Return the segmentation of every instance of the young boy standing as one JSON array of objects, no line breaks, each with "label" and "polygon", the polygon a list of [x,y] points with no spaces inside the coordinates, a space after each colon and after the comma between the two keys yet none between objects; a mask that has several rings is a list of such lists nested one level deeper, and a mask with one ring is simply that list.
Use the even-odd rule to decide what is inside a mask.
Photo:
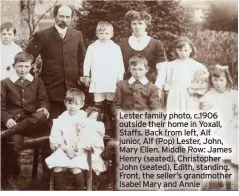
[{"label": "young boy standing", "polygon": [[135,55],[130,58],[129,63],[129,70],[132,76],[129,80],[120,81],[118,83],[115,95],[113,102],[113,109],[115,113],[119,110],[134,110],[138,111],[143,110],[151,110],[156,109],[161,107],[159,96],[159,90],[153,83],[149,82],[145,75],[149,69],[147,60],[144,56],[140,55]]},{"label": "young boy standing", "polygon": [[[122,53],[120,47],[111,40],[114,34],[113,27],[111,23],[104,21],[98,23],[96,30],[96,35],[98,39],[88,47],[84,63],[84,73],[86,86],[89,86],[89,92],[94,94],[94,100],[96,107],[101,108],[99,109],[105,108],[104,113],[108,115],[105,117],[106,129],[110,129],[111,125],[111,109],[112,101],[114,97],[116,86],[117,81],[122,80],[124,73],[124,67]],[[104,102],[106,99],[106,105],[104,108]]]},{"label": "young boy standing", "polygon": [[15,71],[10,77],[5,79],[1,81],[1,137],[3,148],[4,166],[6,166],[3,171],[6,172],[7,182],[13,190],[14,183],[14,179],[17,168],[18,168],[18,175],[20,171],[19,158],[19,152],[23,146],[24,140],[24,136],[34,136],[41,128],[41,127],[46,121],[49,116],[49,102],[46,90],[43,81],[38,77],[34,77],[29,73],[32,67],[33,56],[26,52],[20,52],[16,54],[14,60],[13,67]]},{"label": "young boy standing", "polygon": [[14,73],[14,69],[12,65],[13,63],[14,58],[17,53],[22,51],[22,48],[15,43],[14,41],[16,33],[16,29],[13,23],[9,22],[6,22],[1,25],[1,68],[1,76],[0,78],[1,80],[10,76]]}]

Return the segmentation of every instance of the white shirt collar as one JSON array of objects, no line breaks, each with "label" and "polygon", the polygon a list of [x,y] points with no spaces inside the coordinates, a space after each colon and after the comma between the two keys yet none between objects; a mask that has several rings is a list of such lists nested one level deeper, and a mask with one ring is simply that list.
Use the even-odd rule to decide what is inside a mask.
[{"label": "white shirt collar", "polygon": [[66,33],[68,28],[67,27],[63,29],[64,28],[60,28],[57,24],[55,24],[55,28],[56,28],[59,34],[63,34],[63,37],[65,37]]},{"label": "white shirt collar", "polygon": [[93,43],[98,44],[112,44],[114,42],[111,40],[107,41],[109,42],[104,43],[98,40],[97,40]]},{"label": "white shirt collar", "polygon": [[[147,78],[145,77],[144,77],[140,80],[139,80],[141,84],[145,85],[149,82]],[[128,81],[129,84],[132,84],[137,80],[133,77],[131,77]]]},{"label": "white shirt collar", "polygon": [[[14,84],[20,77],[16,74],[16,73],[15,71],[9,78]],[[25,79],[30,80],[28,81],[32,82],[34,78],[29,72],[25,77]]]},{"label": "white shirt collar", "polygon": [[2,40],[0,40],[1,42],[2,47],[5,47],[15,45],[15,44],[14,40],[11,44],[7,44],[7,45],[2,42]]},{"label": "white shirt collar", "polygon": [[149,43],[151,39],[151,37],[147,35],[147,32],[145,32],[145,34],[143,38],[139,40],[133,35],[130,36],[128,40],[129,45],[135,50],[138,51],[142,51]]}]

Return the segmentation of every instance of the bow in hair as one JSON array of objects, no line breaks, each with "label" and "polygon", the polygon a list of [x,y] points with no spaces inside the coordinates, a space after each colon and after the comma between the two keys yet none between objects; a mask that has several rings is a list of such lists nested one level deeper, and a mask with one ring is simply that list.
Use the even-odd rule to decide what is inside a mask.
[{"label": "bow in hair", "polygon": [[229,66],[224,66],[217,64],[215,67],[221,70],[225,70],[229,68]]}]

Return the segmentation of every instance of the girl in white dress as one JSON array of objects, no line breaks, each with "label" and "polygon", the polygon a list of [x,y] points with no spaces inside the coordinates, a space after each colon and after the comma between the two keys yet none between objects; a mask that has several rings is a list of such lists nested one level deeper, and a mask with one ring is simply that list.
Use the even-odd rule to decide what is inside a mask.
[{"label": "girl in white dress", "polygon": [[116,90],[116,84],[118,81],[123,79],[124,71],[124,66],[122,54],[120,47],[111,40],[114,34],[113,27],[110,23],[105,21],[102,21],[98,23],[96,30],[96,35],[98,39],[88,47],[85,58],[84,63],[84,75],[85,79],[84,80],[87,87],[89,87],[89,92],[94,94],[94,100],[96,107],[103,109],[104,102],[106,99],[106,106],[104,107],[105,111],[108,115],[107,120],[105,117],[106,127],[109,126],[108,122],[111,121],[111,109],[112,101],[114,97],[114,94]]},{"label": "girl in white dress", "polygon": [[[226,180],[224,185],[229,185],[226,182],[237,182],[238,170],[238,92],[232,89],[233,85],[231,77],[227,66],[216,65],[210,72],[209,82],[211,83],[211,87],[209,91],[199,100],[200,104],[200,110],[208,113],[217,114],[221,124],[222,128],[214,127],[210,128],[211,132],[210,135],[201,135],[203,127],[198,129],[198,135],[193,139],[200,139],[201,144],[195,144],[192,146],[199,148],[205,148],[205,151],[200,153],[201,155],[206,156],[210,156],[221,157],[219,164],[222,165],[228,165],[230,170],[226,172],[232,173],[232,179]],[[213,123],[216,119],[203,118],[202,120]],[[211,143],[206,141],[213,141],[214,138],[218,141],[219,138],[223,143]],[[193,137],[183,135],[180,139],[188,139]],[[184,144],[183,146],[186,148],[191,145]],[[217,171],[207,171],[211,173],[218,172]],[[227,189],[231,189],[228,186]],[[223,151],[219,149],[224,149]]]},{"label": "girl in white dress", "polygon": [[162,74],[166,74],[166,81],[162,81],[162,79],[158,78],[155,84],[160,88],[163,86],[164,90],[168,91],[167,104],[166,108],[168,113],[173,112],[181,113],[184,112],[194,112],[194,110],[198,109],[198,104],[199,104],[198,100],[199,96],[205,93],[207,89],[207,84],[208,72],[206,67],[202,64],[192,59],[194,58],[196,52],[195,48],[189,39],[185,37],[181,37],[174,43],[174,50],[175,54],[178,58],[176,60],[166,63],[166,71],[162,70],[160,71],[159,76],[162,77]]},{"label": "girl in white dress", "polygon": [[[232,153],[223,153],[219,155],[224,159],[230,159],[233,164],[238,164],[238,91],[232,89],[233,85],[231,77],[227,66],[216,65],[214,69],[210,72],[210,80],[212,87],[200,100],[200,104],[204,111],[217,112],[221,123],[223,128],[214,128],[212,133],[212,137],[218,138],[222,139],[224,145],[222,146],[224,147],[232,148]],[[222,147],[219,145],[215,146],[215,145],[213,147],[217,148]],[[216,153],[214,153],[215,156],[220,156]]]},{"label": "girl in white dress", "polygon": [[[105,170],[103,160],[100,160],[99,156],[103,149],[103,144],[104,126],[100,122],[96,124],[96,120],[91,120],[87,118],[87,113],[80,109],[83,107],[85,98],[84,94],[78,89],[71,89],[67,91],[65,102],[67,111],[63,112],[58,118],[53,120],[53,124],[50,136],[50,144],[53,151],[53,154],[46,159],[47,166],[54,171],[54,182],[56,186],[59,190],[64,190],[65,186],[64,169],[65,171],[68,167],[74,175],[76,185],[76,189],[83,190],[84,186],[84,178],[82,170],[88,170],[89,168],[87,161],[87,149],[92,147],[94,151],[92,156],[93,162],[93,167],[96,171],[98,175],[98,173]],[[89,128],[93,123],[94,121],[94,125],[91,130]],[[89,133],[85,132],[89,131]]]}]

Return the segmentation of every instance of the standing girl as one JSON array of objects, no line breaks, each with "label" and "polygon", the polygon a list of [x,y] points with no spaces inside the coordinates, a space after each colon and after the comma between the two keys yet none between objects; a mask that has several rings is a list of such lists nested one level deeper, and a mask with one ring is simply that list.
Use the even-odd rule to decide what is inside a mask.
[{"label": "standing girl", "polygon": [[[202,64],[192,59],[194,58],[196,52],[195,48],[189,39],[185,37],[181,37],[174,43],[174,52],[177,57],[177,59],[168,63],[166,67],[166,80],[164,84],[164,90],[168,91],[167,106],[167,112],[179,112],[177,113],[186,112],[194,112],[198,107],[198,100],[199,96],[205,93],[207,89],[207,83],[208,73],[206,67]],[[158,83],[158,79],[155,84],[158,86],[163,86]]]},{"label": "standing girl", "polygon": [[[209,122],[219,120],[221,124],[220,128],[217,127],[211,128],[211,134],[205,137],[201,136],[196,138],[201,138],[201,141],[212,141],[216,139],[217,141],[221,140],[221,144],[220,142],[215,143],[205,142],[199,147],[204,147],[205,151],[202,155],[220,157],[219,165],[223,165],[227,166],[229,170],[225,171],[221,170],[220,172],[228,172],[233,176],[228,179],[225,179],[223,184],[225,185],[224,188],[229,189],[234,188],[234,184],[236,181],[236,188],[237,186],[238,164],[238,92],[232,89],[233,85],[231,77],[227,66],[216,65],[212,70],[209,77],[212,88],[200,99],[200,107],[202,111],[209,112],[218,115],[218,119],[203,119]],[[222,183],[222,179],[214,180],[216,185]],[[210,172],[219,172],[213,170]],[[216,163],[211,163],[212,165]]]},{"label": "standing girl", "polygon": [[[202,134],[203,127],[199,127],[198,136],[195,136],[195,139],[200,139],[201,143],[199,144],[193,144],[193,147],[198,148],[203,148],[206,150],[204,152],[200,152],[201,156],[209,156],[220,157],[220,161],[216,162],[205,163],[213,166],[217,164],[221,166],[223,165],[227,165],[229,171],[222,170],[219,172],[229,172],[232,174],[232,178],[226,179],[225,188],[230,189],[231,182],[236,182],[235,178],[237,178],[238,170],[238,92],[232,89],[232,80],[227,66],[216,65],[210,73],[209,82],[211,83],[211,87],[209,91],[199,100],[200,104],[200,110],[209,114],[213,114],[218,117],[217,119],[213,118],[203,118],[203,122],[213,122],[220,121],[221,127],[210,127],[211,133],[206,135]],[[214,179],[214,186],[221,183],[221,179]],[[182,139],[191,138],[193,136],[183,136]],[[207,172],[213,173],[218,172],[217,170],[212,170]],[[206,182],[207,188],[211,189],[211,184],[209,187],[209,183]],[[182,144],[186,148],[192,144]],[[216,140],[218,142],[208,142]]]},{"label": "standing girl", "polygon": [[212,87],[200,100],[200,104],[203,110],[211,111],[218,113],[219,119],[222,124],[222,128],[214,129],[214,135],[219,137],[223,139],[225,145],[229,145],[232,149],[232,153],[224,153],[226,154],[221,156],[225,158],[225,159],[230,158],[232,163],[238,164],[238,92],[232,89],[233,85],[231,77],[227,66],[216,65],[214,69],[210,72],[210,80]]}]

